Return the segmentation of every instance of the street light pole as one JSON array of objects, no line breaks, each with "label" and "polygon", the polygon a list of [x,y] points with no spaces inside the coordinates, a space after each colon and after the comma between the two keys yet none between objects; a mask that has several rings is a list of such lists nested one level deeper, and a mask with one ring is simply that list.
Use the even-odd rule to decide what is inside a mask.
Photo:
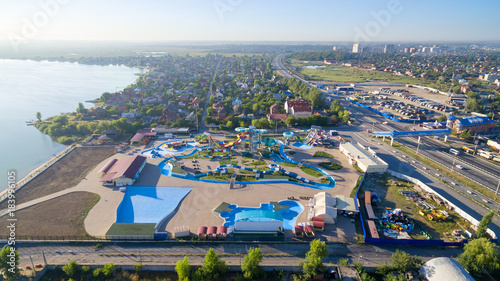
[{"label": "street light pole", "polygon": [[420,142],[421,137],[419,135],[418,140],[416,154],[418,154]]},{"label": "street light pole", "polygon": [[496,196],[498,193],[498,191],[500,187],[500,179],[499,182],[497,186],[497,188],[495,194]]}]

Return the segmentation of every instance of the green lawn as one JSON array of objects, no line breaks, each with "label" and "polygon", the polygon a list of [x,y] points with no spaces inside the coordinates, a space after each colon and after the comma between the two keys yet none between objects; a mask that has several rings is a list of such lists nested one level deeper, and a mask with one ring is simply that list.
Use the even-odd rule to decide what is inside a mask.
[{"label": "green lawn", "polygon": [[305,166],[301,166],[302,167],[300,169],[304,172],[310,175],[316,177],[320,177],[324,175],[320,172],[316,170]]},{"label": "green lawn", "polygon": [[236,160],[231,161],[227,160],[220,160],[219,163],[221,165],[231,164],[232,165],[237,165],[238,163],[238,161]]},{"label": "green lawn", "polygon": [[106,234],[107,235],[124,235],[122,236],[129,235],[153,235],[155,231],[154,226],[155,228],[155,223],[114,223],[109,229]]},{"label": "green lawn", "polygon": [[184,175],[188,174],[180,167],[180,164],[174,161],[168,161],[166,162],[172,164],[173,168],[172,167],[172,172],[178,174]]},{"label": "green lawn", "polygon": [[281,166],[290,167],[296,167],[299,165],[292,163],[286,162],[282,162],[278,164]]},{"label": "green lawn", "polygon": [[329,153],[322,151],[316,151],[313,155],[313,157],[318,157],[333,158],[333,156]]},{"label": "green lawn", "polygon": [[342,166],[336,163],[328,162],[322,162],[318,164],[319,166],[328,170],[337,170],[342,168]]}]

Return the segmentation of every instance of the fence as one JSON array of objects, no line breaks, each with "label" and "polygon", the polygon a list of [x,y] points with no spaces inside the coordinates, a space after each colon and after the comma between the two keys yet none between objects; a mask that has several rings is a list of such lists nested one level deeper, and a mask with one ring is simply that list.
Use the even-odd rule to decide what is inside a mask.
[{"label": "fence", "polygon": [[[357,187],[356,188],[355,198],[355,202],[359,202],[358,197],[359,190],[361,187],[364,181],[366,174],[365,172],[362,177]],[[365,228],[363,219],[363,215],[361,213],[361,209],[358,205],[357,208],[359,210],[360,214],[360,220],[363,232],[363,236],[365,237],[365,242],[366,244],[366,239],[367,237]]]}]

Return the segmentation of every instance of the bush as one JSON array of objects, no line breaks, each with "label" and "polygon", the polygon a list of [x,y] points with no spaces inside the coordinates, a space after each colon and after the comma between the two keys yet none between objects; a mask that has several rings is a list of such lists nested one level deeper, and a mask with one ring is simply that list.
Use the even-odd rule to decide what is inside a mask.
[{"label": "bush", "polygon": [[322,162],[318,164],[319,166],[328,170],[337,170],[342,168],[342,166],[336,163],[330,162]]},{"label": "bush", "polygon": [[78,269],[78,263],[77,265],[76,261],[70,261],[70,262],[62,267],[63,272],[68,276],[70,277],[74,277],[77,275]]},{"label": "bush", "polygon": [[313,155],[313,157],[319,157],[332,158],[334,157],[330,154],[326,152],[322,151],[316,151]]},{"label": "bush", "polygon": [[349,266],[349,259],[347,258],[341,258],[343,259],[339,259],[338,264],[338,266]]},{"label": "bush", "polygon": [[189,263],[190,262],[188,257],[186,255],[181,262],[180,260],[176,263],[175,270],[178,275],[179,281],[189,281],[190,271],[191,273],[191,267]]}]

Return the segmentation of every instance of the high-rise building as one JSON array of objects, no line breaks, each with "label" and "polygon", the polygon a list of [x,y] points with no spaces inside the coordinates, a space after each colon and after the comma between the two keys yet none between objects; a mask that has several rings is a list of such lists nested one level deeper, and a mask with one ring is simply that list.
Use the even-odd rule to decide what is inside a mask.
[{"label": "high-rise building", "polygon": [[353,43],[353,47],[352,51],[353,53],[357,53],[361,52],[360,44],[359,43],[355,43],[354,45]]},{"label": "high-rise building", "polygon": [[392,44],[386,44],[383,50],[383,53],[394,53],[395,49],[395,46]]},{"label": "high-rise building", "polygon": [[337,46],[333,46],[333,51],[337,51]]},{"label": "high-rise building", "polygon": [[406,53],[410,52],[410,48],[406,47],[404,49],[404,53]]}]

